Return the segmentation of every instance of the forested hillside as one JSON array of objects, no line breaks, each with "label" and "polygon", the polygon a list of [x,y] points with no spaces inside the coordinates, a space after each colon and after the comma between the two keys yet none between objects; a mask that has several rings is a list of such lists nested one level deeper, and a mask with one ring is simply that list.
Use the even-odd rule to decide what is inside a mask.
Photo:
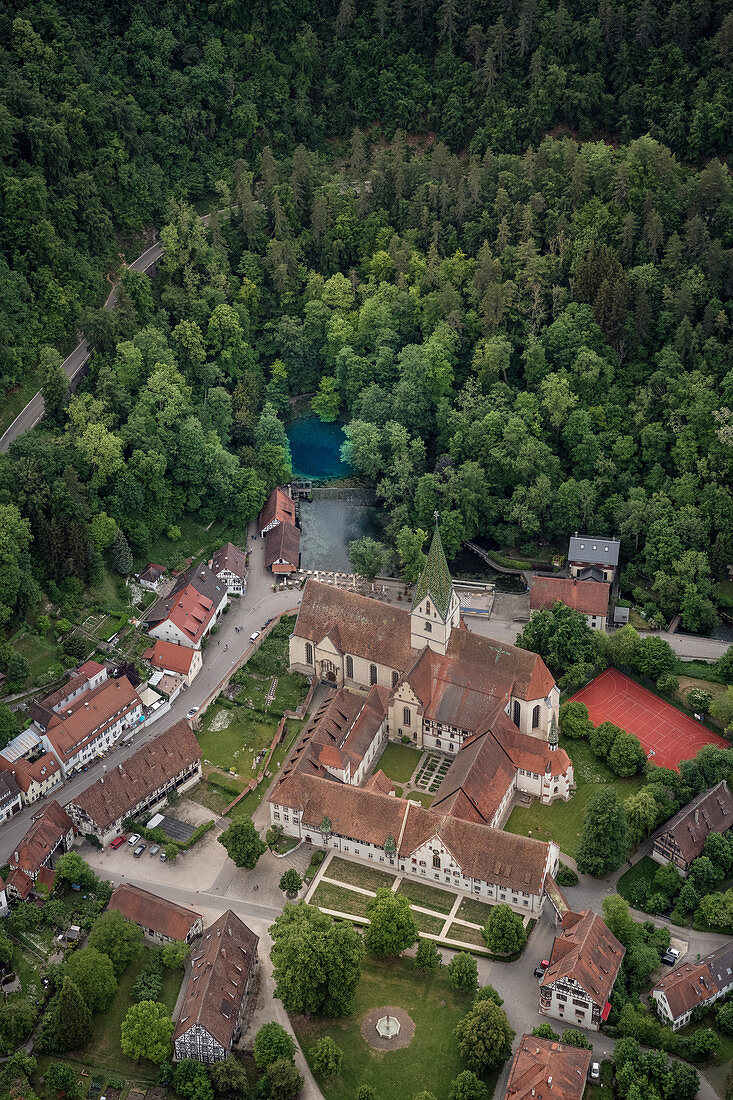
[{"label": "forested hillside", "polygon": [[356,124],[376,137],[432,132],[452,152],[520,154],[555,127],[570,127],[584,140],[598,136],[622,143],[646,133],[668,146],[682,162],[698,163],[730,151],[732,92],[733,16],[724,0],[567,0],[499,0],[460,3],[455,0],[255,0],[245,3],[141,2],[133,5],[87,0],[58,4],[8,0],[0,12],[0,386],[30,385],[43,343],[68,345],[85,310],[105,297],[107,271],[119,269],[120,255],[149,225],[160,225],[169,196],[211,196],[239,157],[253,167],[265,144],[279,157],[291,154],[298,143],[326,155]]}]

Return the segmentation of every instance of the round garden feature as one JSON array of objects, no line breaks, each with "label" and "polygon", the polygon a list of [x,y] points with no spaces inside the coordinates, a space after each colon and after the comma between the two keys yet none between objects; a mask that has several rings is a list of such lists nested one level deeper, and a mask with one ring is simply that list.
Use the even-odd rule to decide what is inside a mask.
[{"label": "round garden feature", "polygon": [[360,1032],[368,1044],[375,1049],[382,1051],[400,1049],[408,1046],[414,1036],[415,1028],[414,1022],[404,1009],[394,1006],[383,1006],[371,1010],[363,1019]]}]

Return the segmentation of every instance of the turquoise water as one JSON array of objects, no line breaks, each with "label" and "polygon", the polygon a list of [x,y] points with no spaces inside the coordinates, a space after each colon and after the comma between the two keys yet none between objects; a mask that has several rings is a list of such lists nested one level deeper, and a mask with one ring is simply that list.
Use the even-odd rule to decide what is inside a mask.
[{"label": "turquoise water", "polygon": [[287,429],[292,458],[293,473],[296,478],[317,479],[333,479],[347,477],[353,472],[350,464],[341,460],[340,449],[345,439],[342,425],[338,422],[324,423],[315,416],[294,421]]},{"label": "turquoise water", "polygon": [[378,540],[383,538],[377,525],[378,509],[373,507],[354,505],[342,500],[317,500],[312,502],[302,501],[300,507],[301,532],[301,569],[352,572],[348,557],[348,547],[350,542],[367,535]]}]

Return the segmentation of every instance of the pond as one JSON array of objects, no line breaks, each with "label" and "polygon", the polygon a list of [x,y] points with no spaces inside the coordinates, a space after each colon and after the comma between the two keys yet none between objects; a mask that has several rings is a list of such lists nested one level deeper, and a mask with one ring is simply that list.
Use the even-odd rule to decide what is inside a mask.
[{"label": "pond", "polygon": [[340,451],[345,439],[342,423],[325,423],[316,417],[309,417],[293,421],[286,429],[291,451],[294,477],[317,480],[332,479],[347,477],[353,472],[349,463],[342,461]]},{"label": "pond", "polygon": [[365,536],[381,539],[377,521],[379,509],[367,506],[350,504],[343,500],[317,500],[310,502],[303,500],[300,505],[301,539],[301,569],[347,572],[353,571],[348,559],[348,546],[350,542]]}]

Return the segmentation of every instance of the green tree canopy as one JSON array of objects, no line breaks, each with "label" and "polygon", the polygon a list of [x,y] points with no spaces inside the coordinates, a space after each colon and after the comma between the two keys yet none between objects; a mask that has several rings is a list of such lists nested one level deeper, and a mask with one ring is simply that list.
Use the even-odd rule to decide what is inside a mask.
[{"label": "green tree canopy", "polygon": [[105,1012],[110,1007],[117,988],[117,980],[111,959],[95,947],[86,947],[72,953],[64,960],[63,973],[75,984],[89,1009],[93,1012]]},{"label": "green tree canopy", "polygon": [[386,888],[379,888],[375,897],[367,902],[367,915],[371,921],[364,934],[364,942],[368,951],[379,957],[397,955],[414,944],[418,937],[417,927],[413,918],[408,898],[397,894]]},{"label": "green tree canopy", "polygon": [[586,809],[576,861],[580,872],[597,876],[601,876],[619,868],[626,856],[628,845],[628,827],[624,807],[614,788],[601,788],[593,794]]},{"label": "green tree canopy", "polygon": [[88,938],[88,947],[94,948],[110,958],[115,974],[119,978],[138,955],[142,947],[143,935],[141,928],[132,922],[126,920],[118,910],[108,910],[95,920]]},{"label": "green tree canopy", "polygon": [[483,939],[489,949],[498,954],[510,955],[522,950],[526,938],[522,918],[517,914],[506,904],[499,904],[489,908],[489,914],[482,932]]},{"label": "green tree canopy", "polygon": [[307,1013],[317,1012],[329,1016],[348,1015],[352,1010],[355,991],[359,981],[364,947],[361,938],[351,925],[344,923],[335,924],[318,910],[300,903],[296,905],[288,904],[269,931],[274,942],[271,951],[277,994],[288,1012]]},{"label": "green tree canopy", "polygon": [[273,1021],[262,1025],[254,1039],[253,1053],[255,1064],[258,1070],[263,1071],[273,1062],[284,1059],[293,1060],[295,1052],[295,1043],[292,1037],[281,1025]]},{"label": "green tree canopy", "polygon": [[252,821],[248,819],[233,821],[225,832],[219,836],[218,840],[226,849],[229,856],[237,867],[252,870],[260,857],[266,850],[266,845],[261,839]]},{"label": "green tree canopy", "polygon": [[152,1001],[143,1001],[130,1007],[122,1024],[120,1042],[123,1053],[134,1059],[144,1058],[159,1064],[169,1057],[174,1027],[169,1011],[164,1004]]},{"label": "green tree canopy", "polygon": [[460,1054],[470,1069],[477,1073],[482,1074],[498,1067],[510,1056],[514,1033],[507,1021],[504,1011],[492,1001],[484,1000],[476,1003],[456,1027],[455,1031]]}]

